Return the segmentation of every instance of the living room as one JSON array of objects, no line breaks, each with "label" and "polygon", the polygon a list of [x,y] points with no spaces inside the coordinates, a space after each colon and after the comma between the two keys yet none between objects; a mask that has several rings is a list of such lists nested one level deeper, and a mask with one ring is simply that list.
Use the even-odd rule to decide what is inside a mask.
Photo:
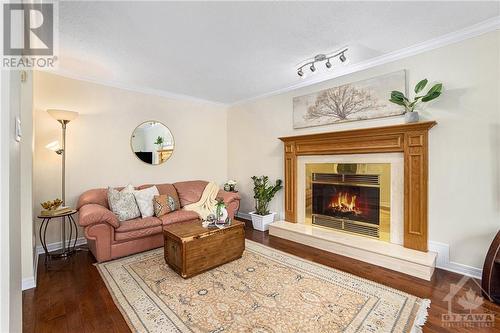
[{"label": "living room", "polygon": [[[2,232],[1,332],[254,332],[326,332],[349,331],[376,332],[500,332],[500,6],[498,2],[133,2],[42,1],[2,7],[12,36],[4,37],[1,138]],[[41,52],[25,41],[23,54],[7,53],[5,45],[35,26],[28,37],[50,46],[52,54]],[[16,24],[16,10],[30,17]],[[18,62],[30,54],[37,64]]]}]

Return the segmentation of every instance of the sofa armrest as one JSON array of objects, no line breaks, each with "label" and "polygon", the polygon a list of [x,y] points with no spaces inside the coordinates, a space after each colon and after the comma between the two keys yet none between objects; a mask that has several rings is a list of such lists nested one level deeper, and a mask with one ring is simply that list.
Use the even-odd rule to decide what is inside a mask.
[{"label": "sofa armrest", "polygon": [[79,208],[79,217],[78,222],[80,226],[85,227],[93,224],[102,223],[109,223],[112,227],[117,228],[120,226],[117,216],[112,212],[108,209],[100,205],[96,204],[86,204]]},{"label": "sofa armrest", "polygon": [[227,207],[231,202],[240,200],[240,196],[238,193],[232,192],[227,192],[223,190],[219,190],[218,195],[217,193],[217,198],[222,198]]}]

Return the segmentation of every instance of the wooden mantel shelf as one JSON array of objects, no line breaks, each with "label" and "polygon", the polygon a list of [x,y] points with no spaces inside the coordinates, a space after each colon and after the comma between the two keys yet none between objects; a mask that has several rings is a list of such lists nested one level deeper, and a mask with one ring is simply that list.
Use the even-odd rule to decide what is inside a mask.
[{"label": "wooden mantel shelf", "polygon": [[394,132],[398,132],[402,133],[410,131],[419,130],[428,130],[438,123],[435,121],[427,121],[423,122],[420,122],[405,124],[392,125],[380,127],[376,127],[356,129],[322,133],[301,135],[297,136],[281,137],[279,139],[285,142],[285,141],[306,139],[327,138],[348,136],[363,135],[368,135],[381,133]]},{"label": "wooden mantel shelf", "polygon": [[428,130],[438,123],[434,121],[369,128],[305,135],[279,138],[284,142],[285,204],[285,219],[289,222],[297,222],[297,192],[296,176],[297,168],[297,156],[314,155],[334,155],[343,154],[400,152],[404,153],[404,246],[410,248],[422,251],[427,251],[428,226],[427,219],[428,148]]}]

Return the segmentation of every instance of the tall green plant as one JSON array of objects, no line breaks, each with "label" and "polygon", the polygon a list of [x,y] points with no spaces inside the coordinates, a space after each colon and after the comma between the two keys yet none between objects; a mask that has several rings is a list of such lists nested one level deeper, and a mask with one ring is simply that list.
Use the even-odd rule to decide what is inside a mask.
[{"label": "tall green plant", "polygon": [[270,202],[278,191],[282,189],[282,180],[278,179],[276,180],[275,185],[268,184],[269,178],[268,176],[263,176],[259,177],[253,176],[252,179],[254,183],[254,188],[255,210],[256,214],[264,216],[269,214],[268,206]]},{"label": "tall green plant", "polygon": [[[426,94],[421,95],[414,98],[411,102],[408,96],[407,98],[402,92],[398,91],[391,91],[391,98],[388,100],[391,102],[405,107],[406,112],[413,112],[418,104],[422,102],[428,102],[440,96],[442,90],[443,84],[439,83],[431,87]],[[415,94],[421,93],[428,83],[428,79],[424,79],[417,83],[414,89]]]}]

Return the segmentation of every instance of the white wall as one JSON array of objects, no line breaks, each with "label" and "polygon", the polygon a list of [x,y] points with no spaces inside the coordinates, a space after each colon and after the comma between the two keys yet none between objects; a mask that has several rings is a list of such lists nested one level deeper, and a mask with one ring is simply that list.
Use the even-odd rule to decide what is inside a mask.
[{"label": "white wall", "polygon": [[23,236],[21,240],[22,258],[22,279],[23,289],[31,288],[35,286],[35,267],[36,263],[35,258],[35,241],[34,230],[33,199],[32,187],[33,185],[33,154],[34,144],[33,121],[33,73],[30,71],[25,71],[25,81],[21,83],[21,127],[23,135],[20,154],[21,162],[21,232]]},{"label": "white wall", "polygon": [[0,265],[1,269],[0,276],[0,332],[21,332],[22,328],[21,260],[21,238],[20,189],[20,145],[15,139],[14,125],[16,117],[20,117],[20,105],[21,93],[20,72],[1,70],[0,75],[1,106],[0,119],[0,214],[1,219],[0,228]]},{"label": "white wall", "polygon": [[[253,209],[251,176],[265,174],[273,178],[283,178],[283,147],[277,137],[403,123],[403,117],[356,122],[297,130],[293,130],[292,117],[292,98],[333,86],[368,78],[402,69],[408,69],[410,87],[423,78],[444,83],[444,94],[422,110],[421,117],[425,120],[436,120],[439,124],[430,131],[429,188],[429,230],[430,240],[450,244],[450,261],[481,268],[487,249],[500,225],[500,155],[499,50],[500,32],[497,31],[391,63],[289,92],[234,106],[228,111],[228,177],[238,181],[242,198],[241,211],[247,212]],[[272,210],[283,212],[283,190],[272,203]]]},{"label": "white wall", "polygon": [[[60,196],[60,156],[44,148],[46,144],[60,138],[61,129],[59,123],[49,116],[45,110],[49,108],[58,108],[76,111],[80,113],[79,117],[67,125],[67,155],[66,198],[68,204],[74,206],[80,193],[92,188],[124,185],[130,183],[137,185],[148,183],[164,183],[196,179],[213,180],[221,184],[227,179],[227,155],[226,108],[216,105],[168,99],[66,78],[43,72],[35,72],[34,87],[35,152],[34,159],[34,207],[37,212],[40,208],[39,203]],[[167,162],[160,165],[148,165],[139,160],[132,151],[130,141],[131,135],[136,126],[147,120],[158,120],[170,128],[175,141],[175,151]],[[47,243],[60,241],[60,227],[55,223],[47,232]]]}]

